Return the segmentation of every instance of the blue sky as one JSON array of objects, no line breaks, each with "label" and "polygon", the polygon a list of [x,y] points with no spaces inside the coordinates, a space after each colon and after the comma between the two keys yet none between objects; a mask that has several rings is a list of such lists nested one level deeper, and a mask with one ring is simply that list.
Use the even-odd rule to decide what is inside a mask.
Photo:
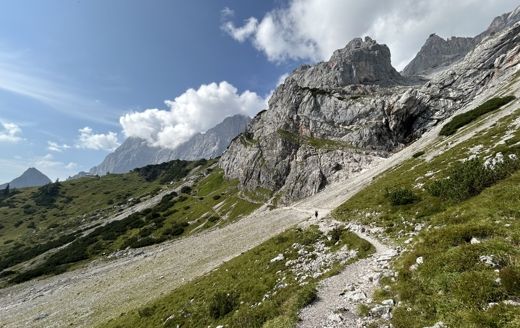
[{"label": "blue sky", "polygon": [[30,166],[35,166],[54,179],[63,178],[96,165],[128,135],[144,137],[153,145],[173,147],[194,133],[207,129],[226,116],[239,112],[251,115],[264,107],[267,96],[276,86],[280,78],[303,62],[313,62],[326,59],[334,49],[341,47],[353,37],[369,35],[389,45],[392,51],[394,65],[400,68],[413,56],[430,33],[436,32],[442,36],[461,35],[474,35],[482,31],[496,15],[514,9],[515,1],[471,0],[458,4],[445,0],[446,5],[431,6],[428,1],[390,0],[383,3],[377,1],[331,0],[326,7],[319,0],[227,1],[221,0],[193,1],[156,0],[152,1],[122,0],[5,0],[0,5],[0,183],[14,178]]},{"label": "blue sky", "polygon": [[[227,81],[240,91],[255,90],[260,96],[268,93],[274,86],[279,76],[292,68],[294,64],[274,65],[252,47],[246,47],[236,42],[220,29],[222,8],[231,7],[245,16],[263,14],[274,5],[269,1],[256,1],[254,6],[244,6],[244,1],[136,1],[120,0],[102,1],[35,0],[31,1],[3,1],[0,13],[0,121],[15,123],[22,131],[17,142],[0,142],[0,182],[7,181],[20,173],[30,165],[35,165],[53,178],[62,178],[80,170],[86,170],[100,162],[108,150],[76,148],[80,129],[88,126],[96,133],[117,132],[120,143],[124,138],[118,120],[123,113],[151,108],[165,108],[163,101],[181,95],[187,88],[197,88],[202,84]],[[60,151],[48,151],[49,142],[71,147]]]}]

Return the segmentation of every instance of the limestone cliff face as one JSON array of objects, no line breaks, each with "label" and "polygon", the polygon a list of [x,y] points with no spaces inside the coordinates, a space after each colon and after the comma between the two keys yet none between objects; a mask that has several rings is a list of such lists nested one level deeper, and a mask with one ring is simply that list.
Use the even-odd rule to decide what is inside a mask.
[{"label": "limestone cliff face", "polygon": [[383,158],[414,140],[439,121],[449,116],[494,81],[514,70],[520,59],[520,24],[497,35],[486,39],[467,55],[464,60],[425,83],[415,86],[391,67],[389,48],[370,39],[355,39],[343,49],[336,51],[329,61],[312,66],[303,66],[293,72],[275,91],[269,102],[269,108],[256,116],[243,134],[235,138],[219,162],[227,177],[240,179],[242,188],[249,189],[260,187],[282,192],[282,201],[295,200],[315,193],[331,182],[348,178],[353,173],[361,170],[373,161]]}]

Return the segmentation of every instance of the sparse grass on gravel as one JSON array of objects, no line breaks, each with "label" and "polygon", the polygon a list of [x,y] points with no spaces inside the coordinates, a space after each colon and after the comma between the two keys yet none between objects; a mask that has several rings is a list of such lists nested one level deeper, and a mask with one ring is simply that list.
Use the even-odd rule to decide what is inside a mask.
[{"label": "sparse grass on gravel", "polygon": [[[222,265],[214,271],[173,291],[169,294],[141,308],[111,320],[101,327],[178,327],[204,327],[222,325],[229,327],[293,327],[297,319],[298,310],[316,299],[315,285],[319,279],[309,277],[302,283],[298,283],[292,271],[285,265],[286,261],[297,258],[299,254],[291,245],[298,243],[310,246],[320,240],[332,246],[333,242],[329,241],[314,225],[305,230],[299,228],[291,229],[271,239]],[[359,257],[366,256],[373,251],[372,246],[352,233],[341,230],[333,240],[339,241],[335,249],[345,245],[359,250]],[[281,253],[285,255],[282,261],[270,261]]]},{"label": "sparse grass on gravel", "polygon": [[[333,214],[336,219],[359,221],[363,223],[384,227],[386,235],[401,243],[408,238],[407,249],[397,260],[394,266],[398,273],[396,282],[385,281],[392,289],[383,296],[399,301],[399,306],[394,308],[391,322],[395,328],[410,328],[430,326],[442,320],[448,327],[498,327],[511,328],[520,326],[520,307],[503,301],[519,302],[520,298],[519,284],[514,282],[520,275],[520,174],[516,161],[504,160],[507,170],[496,179],[483,179],[490,176],[481,170],[485,159],[496,158],[499,152],[507,159],[510,154],[519,155],[517,144],[520,139],[520,133],[516,127],[519,115],[517,111],[510,116],[503,118],[488,130],[427,161],[420,156],[411,159],[381,175],[368,187],[335,210]],[[394,204],[384,195],[391,188],[406,188],[418,195],[418,201],[407,204]],[[451,180],[461,182],[456,194],[462,197],[450,197],[446,189],[439,193],[426,191],[428,185]],[[467,167],[462,171],[460,161],[466,161]],[[502,164],[497,164],[494,169],[500,171]],[[420,256],[425,263],[416,264]],[[427,156],[430,149],[424,149]]]}]

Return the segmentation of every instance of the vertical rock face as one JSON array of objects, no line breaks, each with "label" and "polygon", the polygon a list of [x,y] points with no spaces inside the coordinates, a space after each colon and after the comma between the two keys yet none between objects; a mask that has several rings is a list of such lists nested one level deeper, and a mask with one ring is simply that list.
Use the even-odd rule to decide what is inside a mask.
[{"label": "vertical rock face", "polygon": [[166,149],[149,146],[146,140],[138,138],[127,138],[124,143],[113,152],[108,155],[101,164],[91,169],[89,174],[94,174],[103,175],[109,173],[124,173],[138,167],[142,167],[151,164],[156,164],[176,159],[193,160],[204,158],[208,159],[220,156],[226,149],[232,139],[245,130],[250,118],[243,115],[235,115],[227,118],[213,128],[203,133],[196,134],[186,142],[173,149]]},{"label": "vertical rock face", "polygon": [[347,44],[345,48],[336,50],[328,62],[320,63],[314,66],[303,66],[293,74],[294,78],[298,79],[301,85],[304,85],[310,88],[334,88],[354,84],[382,85],[386,86],[402,84],[407,81],[391,66],[390,49],[385,45],[379,44],[367,36],[364,40],[358,38],[354,39]]},{"label": "vertical rock face", "polygon": [[475,46],[476,42],[474,38],[466,37],[453,37],[445,40],[435,34],[431,34],[414,59],[403,69],[402,74],[407,76],[428,74],[440,69],[444,68],[461,59]]},{"label": "vertical rock face", "polygon": [[390,66],[390,54],[386,46],[376,44],[372,39],[355,39],[344,48],[335,52],[330,61],[311,66],[304,66],[294,71],[274,92],[269,102],[269,109],[259,113],[252,121],[245,132],[234,140],[218,162],[228,178],[239,178],[242,188],[251,189],[261,187],[280,192],[282,201],[295,200],[315,193],[332,181],[342,180],[414,140],[436,123],[450,115],[489,85],[510,75],[520,60],[520,23],[512,28],[481,43],[458,64],[435,76],[425,84],[413,85]]}]

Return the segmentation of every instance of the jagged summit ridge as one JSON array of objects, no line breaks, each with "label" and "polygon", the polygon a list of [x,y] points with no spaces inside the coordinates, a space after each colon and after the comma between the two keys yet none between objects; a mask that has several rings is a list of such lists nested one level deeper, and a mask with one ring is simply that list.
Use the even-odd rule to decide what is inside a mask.
[{"label": "jagged summit ridge", "polygon": [[423,74],[427,74],[446,67],[464,57],[475,45],[477,43],[475,39],[470,37],[453,37],[446,39],[443,38],[434,33],[430,35],[416,56],[402,71],[403,75],[408,76]]},{"label": "jagged summit ridge", "polygon": [[374,40],[366,36],[365,39],[356,38],[351,41],[342,49],[336,50],[328,61],[320,63],[314,66],[305,65],[296,70],[292,76],[299,81],[301,86],[313,88],[340,88],[349,85],[361,84],[370,85],[381,85],[386,86],[403,84],[407,81],[391,66],[391,57],[389,48],[385,45],[379,44]]},{"label": "jagged summit ridge", "polygon": [[417,75],[428,76],[436,72],[441,71],[460,60],[487,37],[493,36],[520,21],[520,6],[513,11],[494,18],[490,25],[485,31],[474,37],[452,37],[445,40],[434,33],[429,36],[420,50],[411,62],[403,69],[402,74],[406,76],[412,76]]},{"label": "jagged summit ridge", "polygon": [[[280,201],[287,202],[314,194],[332,182],[343,181],[371,164],[401,149],[435,125],[469,102],[482,92],[511,78],[520,60],[520,23],[480,42],[463,60],[421,85],[414,85],[394,83],[380,83],[381,77],[368,79],[356,85],[348,65],[354,63],[365,72],[371,72],[371,65],[381,65],[381,58],[389,58],[389,54],[383,54],[385,47],[377,47],[370,39],[363,41],[356,39],[334,55],[331,61],[297,69],[274,92],[269,102],[269,108],[255,117],[244,134],[234,140],[218,162],[227,177],[239,179],[243,189],[265,188],[280,192]],[[369,48],[374,50],[376,60],[352,60],[355,49],[370,54]],[[382,77],[391,82],[393,77],[400,77],[388,71]]]}]

